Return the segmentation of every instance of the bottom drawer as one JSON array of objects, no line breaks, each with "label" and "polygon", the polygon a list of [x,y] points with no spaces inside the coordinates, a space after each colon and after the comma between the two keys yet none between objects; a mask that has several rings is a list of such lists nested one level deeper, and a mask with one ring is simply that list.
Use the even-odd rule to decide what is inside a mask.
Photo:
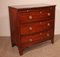
[{"label": "bottom drawer", "polygon": [[33,43],[38,42],[39,42],[47,40],[51,38],[52,36],[53,38],[54,33],[53,29],[50,29],[50,30],[43,32],[41,32],[37,34],[26,36],[21,37],[21,43],[23,44],[35,42]]},{"label": "bottom drawer", "polygon": [[54,30],[53,29],[43,32],[41,32],[37,34],[29,36],[22,37],[21,40],[22,47],[25,47],[23,48],[28,47],[34,44],[38,44],[37,43],[49,40],[54,36]]}]

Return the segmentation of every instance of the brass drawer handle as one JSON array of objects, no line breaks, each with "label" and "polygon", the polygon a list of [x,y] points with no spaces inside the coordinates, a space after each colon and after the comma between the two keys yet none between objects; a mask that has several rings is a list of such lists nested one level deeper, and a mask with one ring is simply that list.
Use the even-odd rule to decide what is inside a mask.
[{"label": "brass drawer handle", "polygon": [[32,27],[29,27],[29,30],[32,30]]},{"label": "brass drawer handle", "polygon": [[29,12],[29,10],[26,11]]},{"label": "brass drawer handle", "polygon": [[40,11],[40,15],[42,12],[43,11]]},{"label": "brass drawer handle", "polygon": [[42,24],[42,22],[39,23]]},{"label": "brass drawer handle", "polygon": [[32,42],[32,39],[29,39],[30,42]]},{"label": "brass drawer handle", "polygon": [[52,7],[49,8],[52,9]]},{"label": "brass drawer handle", "polygon": [[50,14],[52,13],[48,13],[48,16],[52,15]]},{"label": "brass drawer handle", "polygon": [[48,34],[47,32],[47,36],[50,36],[49,32]]},{"label": "brass drawer handle", "polygon": [[29,16],[30,21],[32,18],[32,16]]},{"label": "brass drawer handle", "polygon": [[50,26],[50,23],[49,23],[46,25]]},{"label": "brass drawer handle", "polygon": [[42,33],[39,34],[42,35]]}]

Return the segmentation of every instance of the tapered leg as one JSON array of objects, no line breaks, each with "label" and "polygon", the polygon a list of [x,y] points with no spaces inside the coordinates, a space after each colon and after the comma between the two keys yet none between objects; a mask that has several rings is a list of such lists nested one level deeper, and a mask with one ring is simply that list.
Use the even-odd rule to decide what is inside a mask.
[{"label": "tapered leg", "polygon": [[11,44],[13,48],[15,45],[15,44],[11,38]]},{"label": "tapered leg", "polygon": [[12,43],[12,47],[16,46],[14,45],[16,44]]},{"label": "tapered leg", "polygon": [[54,42],[54,38],[52,38],[51,41],[52,45]]},{"label": "tapered leg", "polygon": [[19,49],[19,54],[22,55],[23,55],[23,51],[24,49],[20,47],[21,48],[17,48]]}]

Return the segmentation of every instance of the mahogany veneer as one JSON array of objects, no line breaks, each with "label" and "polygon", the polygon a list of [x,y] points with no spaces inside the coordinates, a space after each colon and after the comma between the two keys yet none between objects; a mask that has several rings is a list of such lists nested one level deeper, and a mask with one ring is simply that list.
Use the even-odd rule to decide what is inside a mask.
[{"label": "mahogany veneer", "polygon": [[9,10],[10,22],[11,36],[11,40],[12,46],[16,46],[15,45],[18,47],[20,55],[24,54],[23,53],[23,51],[25,48],[30,46],[44,41],[51,40],[52,43],[54,43],[54,32],[55,18],[55,5],[27,5],[29,6],[26,5],[24,6],[9,6]]}]

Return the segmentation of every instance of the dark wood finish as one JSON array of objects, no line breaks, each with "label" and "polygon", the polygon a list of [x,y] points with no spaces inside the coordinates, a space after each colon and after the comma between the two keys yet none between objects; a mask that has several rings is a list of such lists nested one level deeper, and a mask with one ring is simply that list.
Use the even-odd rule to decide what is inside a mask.
[{"label": "dark wood finish", "polygon": [[[49,21],[45,21],[41,22],[43,21],[32,23],[21,25],[21,29],[20,27],[21,31],[21,34],[29,34],[41,31],[48,29],[54,26],[54,20],[47,20]],[[32,27],[32,30],[30,30],[30,27]],[[36,29],[36,27],[37,27],[37,28]],[[43,28],[43,29],[42,30],[42,28]]]},{"label": "dark wood finish", "polygon": [[54,33],[55,19],[55,5],[49,5],[47,6],[42,6],[38,7],[40,6],[34,7],[36,6],[32,7],[23,7],[23,6],[19,8],[18,6],[14,7],[16,6],[11,7],[10,5],[9,8],[9,12],[10,22],[11,40],[12,46],[15,46],[15,44],[18,48],[20,55],[22,55],[25,48],[35,44],[40,43],[44,41],[51,40],[51,43],[54,43]]},{"label": "dark wood finish", "polygon": [[[46,31],[48,32],[40,32],[36,34],[32,35],[24,36],[22,36],[21,43],[25,43],[37,41],[40,40],[41,42],[43,38],[44,41],[45,38],[48,39],[52,37],[53,35],[53,29],[50,30]],[[32,40],[31,41],[31,39],[32,39]]]}]

